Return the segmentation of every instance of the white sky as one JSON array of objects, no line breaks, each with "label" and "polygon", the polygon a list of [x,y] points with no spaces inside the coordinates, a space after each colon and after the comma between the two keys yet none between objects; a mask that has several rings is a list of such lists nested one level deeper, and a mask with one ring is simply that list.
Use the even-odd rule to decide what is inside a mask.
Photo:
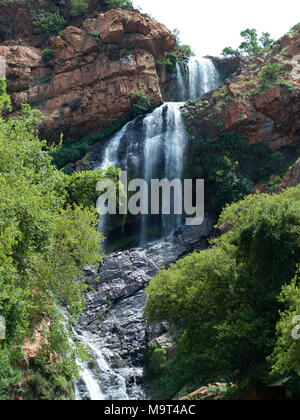
[{"label": "white sky", "polygon": [[290,30],[290,28],[300,21],[300,0],[250,0],[246,1],[238,0],[133,0],[134,5],[141,8],[143,12],[148,13],[159,21],[167,26],[172,30],[177,27],[181,33],[181,41],[192,46],[196,54],[200,56],[209,55],[220,55],[224,47],[231,46],[235,48],[240,45],[241,39],[239,35],[242,30],[249,28],[255,28],[260,32],[269,32],[273,38],[277,39]]}]

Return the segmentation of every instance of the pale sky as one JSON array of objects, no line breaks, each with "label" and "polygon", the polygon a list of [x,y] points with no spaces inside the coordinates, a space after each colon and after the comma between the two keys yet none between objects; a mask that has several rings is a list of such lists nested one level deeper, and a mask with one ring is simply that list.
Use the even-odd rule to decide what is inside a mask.
[{"label": "pale sky", "polygon": [[242,30],[249,28],[255,28],[260,32],[269,32],[273,38],[277,39],[290,30],[290,28],[300,21],[300,0],[251,0],[245,1],[239,0],[133,0],[134,5],[141,8],[143,12],[148,13],[172,30],[177,27],[180,31],[182,43],[190,44],[198,56],[211,55],[220,55],[224,47],[231,46],[235,48],[240,45],[241,39],[239,35]]}]

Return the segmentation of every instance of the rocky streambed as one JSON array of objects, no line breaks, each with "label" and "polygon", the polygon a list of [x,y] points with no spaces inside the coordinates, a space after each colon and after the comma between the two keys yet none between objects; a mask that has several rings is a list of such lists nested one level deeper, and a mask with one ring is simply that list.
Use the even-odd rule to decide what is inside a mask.
[{"label": "rocky streambed", "polygon": [[[78,339],[90,347],[95,359],[95,363],[87,364],[85,373],[77,386],[77,399],[95,399],[95,394],[100,399],[110,400],[127,399],[151,399],[151,392],[144,383],[144,358],[150,342],[156,339],[163,345],[170,345],[167,338],[168,328],[167,324],[148,326],[143,316],[144,307],[146,302],[145,289],[151,279],[161,267],[167,266],[196,249],[203,249],[207,247],[207,239],[213,229],[213,221],[211,216],[207,215],[201,226],[181,227],[171,237],[148,244],[146,248],[136,248],[108,255],[100,267],[96,269],[90,268],[86,269],[86,275],[91,278],[90,283],[92,290],[86,294],[87,309],[75,329]],[[95,386],[99,392],[92,393]]]}]

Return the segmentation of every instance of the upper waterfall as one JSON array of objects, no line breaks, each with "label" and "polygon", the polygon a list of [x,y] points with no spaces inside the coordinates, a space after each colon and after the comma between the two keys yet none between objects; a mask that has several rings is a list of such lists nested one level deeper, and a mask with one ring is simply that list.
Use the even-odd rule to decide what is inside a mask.
[{"label": "upper waterfall", "polygon": [[210,59],[205,58],[191,57],[187,64],[179,63],[177,65],[177,97],[179,101],[195,100],[204,94],[216,88],[220,83],[220,77],[213,63]]}]

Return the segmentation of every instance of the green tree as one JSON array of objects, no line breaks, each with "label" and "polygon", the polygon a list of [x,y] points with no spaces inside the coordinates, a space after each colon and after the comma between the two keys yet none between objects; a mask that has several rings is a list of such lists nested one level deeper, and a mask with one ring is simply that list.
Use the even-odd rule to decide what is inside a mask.
[{"label": "green tree", "polygon": [[73,16],[74,17],[83,15],[88,9],[88,0],[70,0],[71,10],[71,16]]},{"label": "green tree", "polygon": [[[220,217],[218,225],[226,223],[230,231],[214,241],[214,246],[208,250],[197,252],[179,261],[166,270],[162,270],[151,282],[147,291],[148,299],[145,313],[150,322],[167,320],[181,331],[176,359],[177,363],[176,376],[180,370],[185,377],[186,364],[185,360],[189,360],[190,380],[198,375],[205,375],[209,378],[220,375],[225,376],[235,372],[238,378],[249,377],[253,383],[264,383],[269,381],[270,366],[268,360],[276,345],[276,325],[279,320],[279,311],[283,304],[277,300],[283,286],[289,284],[289,280],[295,273],[300,254],[300,186],[278,196],[258,195],[250,196],[240,202],[226,207]],[[170,377],[170,371],[166,371]]]},{"label": "green tree", "polygon": [[260,79],[261,77],[263,88],[266,89],[271,86],[282,76],[286,73],[286,70],[284,70],[284,65],[280,63],[272,63],[274,64],[269,64],[263,67],[263,68],[259,74]]},{"label": "green tree", "polygon": [[[43,345],[32,369],[37,371],[51,383],[51,376],[54,372],[65,377],[71,383],[79,372],[74,359],[83,357],[82,347],[71,344],[67,324],[59,309],[63,305],[69,312],[70,316],[78,317],[84,308],[83,292],[87,286],[82,277],[84,266],[98,264],[103,256],[99,253],[102,237],[97,231],[98,217],[94,206],[97,180],[110,174],[115,180],[117,172],[111,169],[107,172],[100,171],[77,174],[70,177],[59,171],[51,164],[54,148],[48,148],[46,142],[37,138],[37,127],[43,119],[41,113],[24,104],[21,114],[17,117],[5,119],[0,116],[0,315],[6,319],[6,340],[0,340],[0,398],[6,399],[14,396],[10,393],[17,392],[16,386],[23,374],[19,367],[22,356],[22,346],[25,339],[31,339],[36,328],[43,325]],[[2,93],[0,100],[1,108],[10,107],[9,99],[5,92],[5,82],[1,80]],[[31,384],[45,383],[36,377]],[[55,354],[55,360],[51,362],[50,354]]]},{"label": "green tree", "polygon": [[264,48],[268,48],[275,42],[271,38],[269,33],[263,32],[260,38],[256,29],[249,29],[249,28],[239,33],[244,40],[240,45],[238,49],[234,49],[230,47],[223,48],[222,55],[226,57],[229,56],[239,56],[244,55],[255,56],[259,54]]},{"label": "green tree", "polygon": [[272,366],[272,371],[271,371],[273,380],[289,377],[290,379],[286,385],[294,392],[299,399],[300,395],[300,340],[293,336],[291,331],[300,324],[300,321],[294,322],[295,317],[299,317],[300,313],[300,289],[299,285],[300,275],[299,269],[291,283],[284,286],[282,292],[279,297],[279,301],[285,309],[280,312],[280,319],[277,325],[277,341],[272,356],[270,356],[269,360]]},{"label": "green tree", "polygon": [[32,24],[34,28],[34,33],[39,34],[45,33],[52,34],[57,33],[62,30],[65,25],[66,21],[61,15],[59,9],[54,12],[47,11],[42,9],[35,12],[33,14]]},{"label": "green tree", "polygon": [[133,4],[131,0],[104,0],[104,1],[109,8],[118,8],[128,10],[133,10]]}]

